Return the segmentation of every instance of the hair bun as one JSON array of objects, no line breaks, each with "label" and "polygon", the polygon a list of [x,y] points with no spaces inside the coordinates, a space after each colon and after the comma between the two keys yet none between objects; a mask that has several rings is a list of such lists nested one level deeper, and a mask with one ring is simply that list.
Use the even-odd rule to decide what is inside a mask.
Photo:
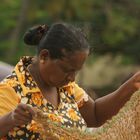
[{"label": "hair bun", "polygon": [[38,25],[40,26],[36,26],[31,28],[26,32],[25,31],[24,38],[24,42],[28,45],[38,45],[43,36],[47,33],[48,29],[49,29],[47,25]]}]

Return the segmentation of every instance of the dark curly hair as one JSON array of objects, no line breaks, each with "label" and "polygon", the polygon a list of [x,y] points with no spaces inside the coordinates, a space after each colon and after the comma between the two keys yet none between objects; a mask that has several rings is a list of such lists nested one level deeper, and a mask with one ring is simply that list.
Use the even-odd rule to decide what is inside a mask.
[{"label": "dark curly hair", "polygon": [[24,38],[24,42],[29,45],[33,45],[37,46],[37,49],[38,55],[42,49],[46,49],[49,51],[50,55],[50,57],[54,59],[61,58],[65,55],[63,54],[62,50],[64,50],[68,53],[72,53],[76,51],[79,51],[89,49],[89,45],[84,35],[81,31],[81,30],[71,25],[70,25],[63,23],[56,23],[51,26],[43,25],[36,26],[32,28],[31,28],[25,33]]}]

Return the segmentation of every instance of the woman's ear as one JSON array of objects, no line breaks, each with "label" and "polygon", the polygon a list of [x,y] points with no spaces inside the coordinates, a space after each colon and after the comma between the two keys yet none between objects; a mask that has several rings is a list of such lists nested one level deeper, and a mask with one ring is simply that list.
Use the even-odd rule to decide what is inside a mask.
[{"label": "woman's ear", "polygon": [[46,49],[44,49],[40,51],[39,58],[41,63],[44,63],[46,59],[47,60],[49,57],[49,51]]}]

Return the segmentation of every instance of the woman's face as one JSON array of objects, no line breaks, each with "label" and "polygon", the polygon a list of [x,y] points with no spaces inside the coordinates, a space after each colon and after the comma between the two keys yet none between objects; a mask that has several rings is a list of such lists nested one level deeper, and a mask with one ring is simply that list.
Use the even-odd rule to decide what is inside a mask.
[{"label": "woman's face", "polygon": [[40,74],[43,81],[49,86],[57,87],[61,87],[68,84],[69,82],[73,82],[77,73],[82,67],[89,53],[89,51],[87,50],[83,51],[77,51],[74,53],[73,53],[67,57],[63,57],[62,59],[52,59],[49,57],[43,62],[45,63],[40,64]]}]

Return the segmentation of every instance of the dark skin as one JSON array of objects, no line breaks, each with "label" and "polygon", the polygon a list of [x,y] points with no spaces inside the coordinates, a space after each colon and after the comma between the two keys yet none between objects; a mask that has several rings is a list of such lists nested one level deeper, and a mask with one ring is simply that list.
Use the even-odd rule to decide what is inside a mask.
[{"label": "dark skin", "polygon": [[[38,62],[38,59],[35,59],[32,65],[29,66],[29,70],[31,74],[36,82],[45,98],[49,101],[57,108],[57,107],[59,103],[59,98],[57,92],[57,88],[66,85],[71,81],[72,83],[75,79],[75,78],[77,71],[79,71],[83,65],[84,62],[88,54],[88,51],[84,52],[76,53],[77,54],[69,58],[55,59],[54,60],[50,59],[48,51],[44,50],[40,53],[43,55],[40,55],[40,62]],[[43,73],[47,73],[46,75]],[[74,62],[76,63],[73,63]]]},{"label": "dark skin", "polygon": [[[68,54],[66,55],[70,57],[65,57],[61,59],[51,59],[51,58],[48,51],[46,50],[42,50],[37,58],[36,59],[35,57],[33,62],[28,68],[29,71],[38,85],[44,97],[50,102],[57,108],[59,104],[59,96],[57,93],[57,88],[65,85],[69,82],[72,81],[71,82],[75,80],[76,73],[81,69],[87,57],[89,52],[88,50],[78,51],[72,54]],[[108,119],[109,119],[118,112],[121,107],[128,101],[132,94],[140,88],[140,71],[139,71],[115,91],[112,93],[108,95],[98,99],[94,101],[89,97],[89,100],[84,104],[82,108],[80,108],[80,111],[88,126],[92,127],[96,127],[100,126]],[[0,130],[2,130],[0,134],[0,136],[3,136],[8,133],[9,130],[14,127],[20,125],[29,123],[32,119],[32,118],[35,114],[33,108],[27,105],[23,104],[19,104],[15,110],[9,113],[4,116],[0,117]],[[46,75],[44,74],[47,73]],[[7,126],[5,127],[2,126]]]}]

